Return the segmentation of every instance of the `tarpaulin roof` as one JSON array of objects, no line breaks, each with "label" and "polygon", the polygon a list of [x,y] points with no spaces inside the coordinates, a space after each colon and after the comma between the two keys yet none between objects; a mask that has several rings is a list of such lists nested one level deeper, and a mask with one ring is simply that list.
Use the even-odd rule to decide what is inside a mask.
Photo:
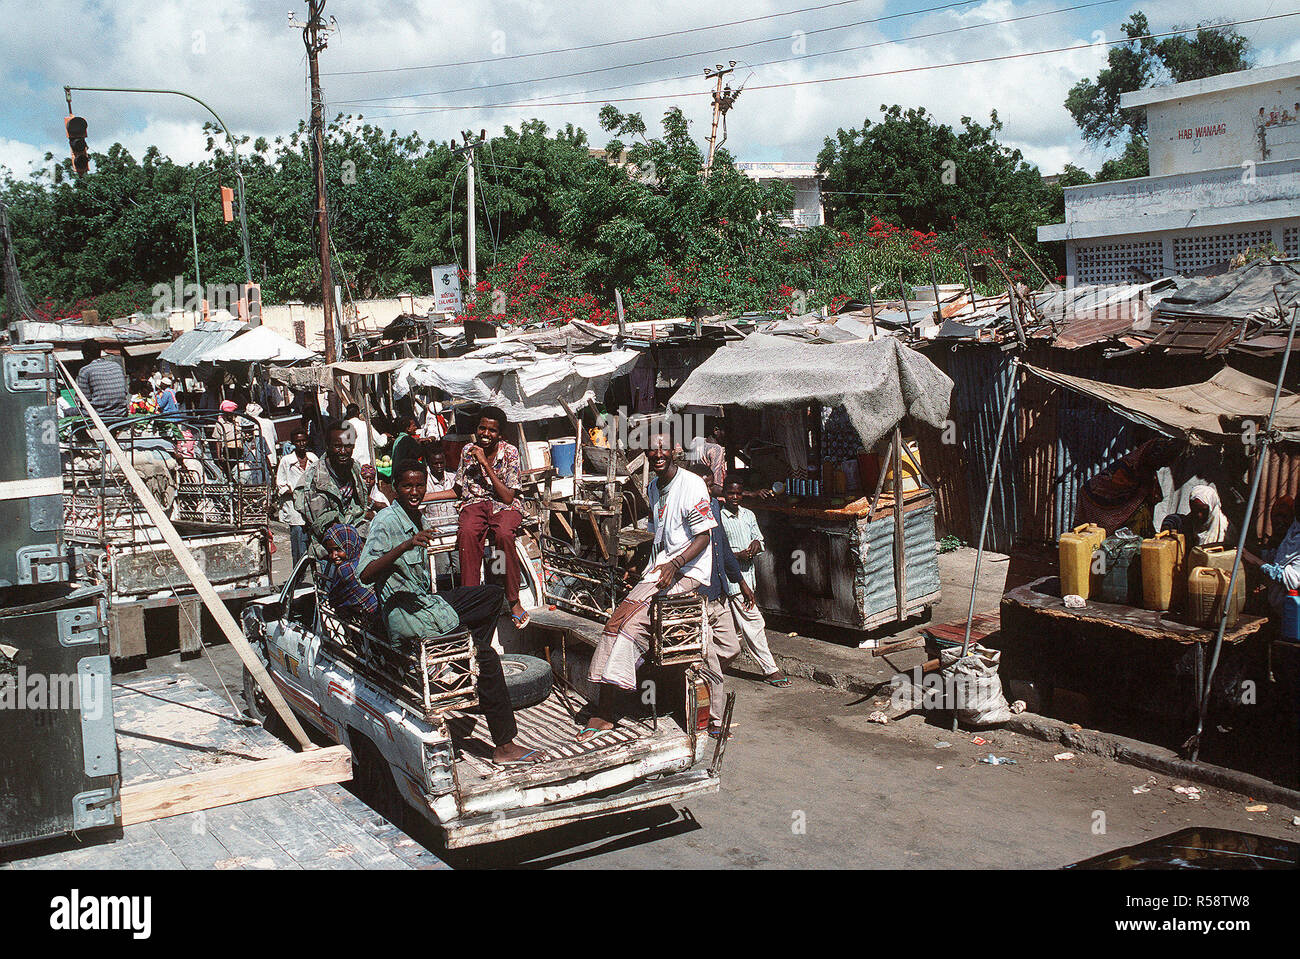
[{"label": "tarpaulin roof", "polygon": [[691,373],[669,403],[673,409],[722,405],[773,406],[797,405],[812,401],[843,406],[864,444],[870,447],[908,415],[941,429],[947,419],[953,382],[926,357],[891,338],[867,342],[815,344],[757,333],[718,350]]},{"label": "tarpaulin roof", "polygon": [[[1182,281],[1177,292],[1166,297],[1161,304],[1159,313],[1182,311],[1238,318],[1249,317],[1279,321],[1278,302],[1279,297],[1288,318],[1290,309],[1300,300],[1300,269],[1293,263],[1256,260],[1236,269],[1214,276],[1193,278]],[[1273,296],[1276,286],[1278,297]]]},{"label": "tarpaulin roof", "polygon": [[159,358],[175,366],[188,367],[197,366],[202,360],[202,355],[250,328],[245,323],[237,319],[215,319],[198,323],[193,330],[182,333],[169,347],[159,354]]},{"label": "tarpaulin roof", "polygon": [[540,357],[535,359],[512,357],[493,358],[409,359],[394,375],[394,395],[400,398],[414,387],[430,387],[442,390],[457,400],[497,406],[513,421],[532,421],[566,415],[561,400],[576,409],[604,395],[610,378],[629,371],[642,353],[635,350],[623,350],[600,354],[570,354]]},{"label": "tarpaulin roof", "polygon": [[[1275,385],[1227,367],[1205,382],[1170,388],[1137,388],[1118,386],[1056,372],[1025,364],[1026,369],[1048,381],[1088,395],[1108,405],[1117,413],[1160,432],[1180,434],[1196,442],[1241,442],[1245,425],[1250,421],[1261,431],[1267,422]],[[1284,390],[1280,396],[1273,426],[1288,440],[1300,440],[1300,396]]]},{"label": "tarpaulin roof", "polygon": [[245,362],[268,363],[291,363],[309,360],[317,356],[314,352],[286,338],[265,326],[258,326],[227,341],[199,355],[200,362]]}]

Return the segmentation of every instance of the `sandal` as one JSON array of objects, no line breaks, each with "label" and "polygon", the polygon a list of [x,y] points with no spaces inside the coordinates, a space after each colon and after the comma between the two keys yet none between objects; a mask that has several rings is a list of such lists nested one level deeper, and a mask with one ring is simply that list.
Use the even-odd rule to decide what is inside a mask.
[{"label": "sandal", "polygon": [[778,679],[767,678],[763,679],[765,684],[775,688],[784,688],[793,684],[789,677],[784,675]]},{"label": "sandal", "polygon": [[612,732],[618,727],[616,726],[607,729],[605,728],[587,726],[577,735],[577,742],[582,743],[587,742],[602,734]]},{"label": "sandal", "polygon": [[[709,737],[716,740],[721,739],[722,731],[721,727],[716,727],[711,724],[708,728],[708,733]],[[727,736],[727,740],[729,741],[734,738],[734,734],[729,728]]]},{"label": "sandal", "polygon": [[525,612],[522,617],[513,613],[511,615],[512,620],[517,629],[521,629],[529,624],[530,618],[529,614]]}]

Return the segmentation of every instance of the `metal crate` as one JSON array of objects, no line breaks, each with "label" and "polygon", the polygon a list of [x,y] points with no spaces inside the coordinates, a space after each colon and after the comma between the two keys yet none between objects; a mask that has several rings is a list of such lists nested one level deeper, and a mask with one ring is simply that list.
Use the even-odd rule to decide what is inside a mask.
[{"label": "metal crate", "polygon": [[653,599],[651,605],[651,628],[649,649],[647,659],[653,665],[663,666],[699,662],[704,656],[704,614],[703,601],[699,595],[692,593],[678,596],[660,596]]},{"label": "metal crate", "polygon": [[382,623],[369,616],[365,620],[336,612],[322,592],[317,592],[317,606],[322,646],[332,655],[345,662],[359,674],[384,688],[399,702],[431,721],[450,711],[467,711],[478,705],[477,680],[479,669],[470,632],[465,630],[412,642],[397,643],[390,640]]},{"label": "metal crate", "polygon": [[626,593],[618,567],[614,564],[572,556],[563,543],[549,536],[541,536],[542,590],[545,601],[565,610],[581,615],[606,618],[611,615]]},{"label": "metal crate", "polygon": [[225,483],[180,483],[173,500],[173,518],[178,522],[212,526],[238,528],[259,527],[269,525],[271,500],[269,486],[259,485],[247,486]]}]

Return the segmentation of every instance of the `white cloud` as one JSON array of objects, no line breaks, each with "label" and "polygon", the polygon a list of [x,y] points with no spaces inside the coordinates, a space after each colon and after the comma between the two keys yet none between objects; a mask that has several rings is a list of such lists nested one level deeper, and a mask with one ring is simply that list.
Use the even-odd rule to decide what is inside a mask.
[{"label": "white cloud", "polygon": [[[612,6],[603,0],[487,0],[449,4],[441,0],[407,0],[380,5],[331,4],[340,26],[321,58],[328,112],[359,112],[385,129],[416,130],[426,139],[449,140],[465,129],[496,131],[537,115],[554,128],[569,122],[582,127],[597,146],[606,140],[596,120],[601,98],[708,91],[702,68],[730,58],[740,62],[732,79],[750,84],[729,117],[727,146],[737,156],[756,159],[812,159],[838,127],[858,126],[884,103],[925,107],[942,121],[956,124],[964,114],[984,122],[994,108],[1005,126],[1002,137],[1048,173],[1071,161],[1094,169],[1105,157],[1083,144],[1063,103],[1070,86],[1105,63],[1105,49],[1096,48],[968,66],[774,90],[758,89],[767,84],[890,70],[1088,43],[1099,28],[1112,39],[1132,9],[1146,9],[1156,32],[1207,19],[1242,19],[1286,11],[1273,0],[1242,0],[1226,9],[1220,0],[1183,0],[1171,14],[1165,4],[1122,3],[823,56],[812,54],[1060,9],[1064,0],[988,0],[968,7],[818,33],[823,28],[902,12],[896,3],[878,0],[720,29],[552,56],[517,58],[522,53],[609,41],[776,13],[795,5],[786,0],[668,0]],[[285,136],[307,115],[302,34],[287,25],[286,8],[305,16],[305,5],[231,0],[117,0],[111,4],[51,0],[20,17],[8,18],[0,46],[0,100],[11,106],[0,120],[0,161],[25,164],[48,149],[62,154],[63,83],[180,88],[203,98],[241,135]],[[203,107],[179,97],[77,92],[73,104],[90,122],[90,145],[97,151],[118,139],[138,157],[150,142],[182,163],[203,156]],[[1243,26],[1262,64],[1300,58],[1299,17]],[[541,96],[599,102],[565,107],[415,112],[394,105],[512,102]],[[710,111],[707,95],[678,98],[699,139],[707,135]],[[510,86],[493,84],[659,59],[643,66]],[[489,62],[436,69],[344,75],[352,71],[470,60]],[[671,100],[618,103],[644,114],[653,128]],[[794,30],[802,31],[807,57],[757,68],[749,65],[790,55]],[[592,94],[579,92],[681,75],[695,78]],[[349,101],[425,93],[415,100]],[[434,98],[428,93],[460,87],[475,88]],[[747,46],[745,42],[769,38],[777,42]]]}]

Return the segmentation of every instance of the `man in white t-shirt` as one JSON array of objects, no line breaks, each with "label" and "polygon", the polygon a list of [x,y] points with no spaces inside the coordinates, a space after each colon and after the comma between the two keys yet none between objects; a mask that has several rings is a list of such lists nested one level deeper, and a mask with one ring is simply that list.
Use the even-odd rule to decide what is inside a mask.
[{"label": "man in white t-shirt", "polygon": [[345,422],[352,430],[355,437],[355,444],[353,450],[353,462],[360,466],[372,465],[371,450],[372,445],[376,448],[383,444],[383,436],[371,428],[371,444],[366,440],[367,428],[366,423],[357,404],[352,403],[347,406],[345,413]]},{"label": "man in white t-shirt", "polygon": [[654,475],[648,491],[650,510],[648,529],[654,538],[650,564],[640,580],[610,617],[593,655],[588,679],[600,685],[600,697],[586,728],[577,737],[582,742],[615,727],[614,704],[615,690],[630,691],[636,689],[636,669],[649,647],[651,601],[658,595],[675,595],[692,592],[712,579],[710,532],[717,524],[711,508],[708,488],[701,478],[680,467],[673,461],[671,437],[660,433],[651,438],[647,456]]}]

